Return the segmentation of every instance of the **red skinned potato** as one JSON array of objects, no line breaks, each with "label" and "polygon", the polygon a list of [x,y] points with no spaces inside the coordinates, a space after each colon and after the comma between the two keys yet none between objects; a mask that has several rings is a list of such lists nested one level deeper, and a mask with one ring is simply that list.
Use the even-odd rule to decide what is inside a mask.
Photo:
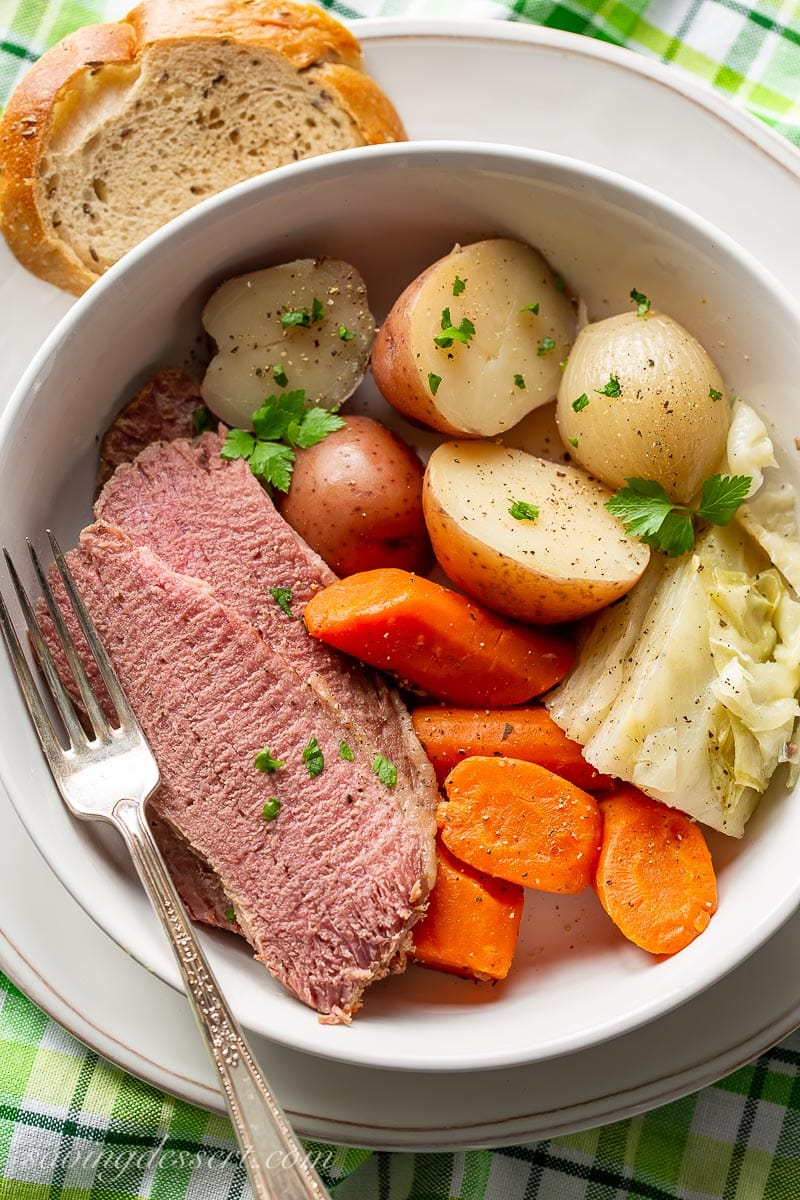
[{"label": "red skinned potato", "polygon": [[378,386],[388,403],[408,418],[444,433],[459,433],[473,437],[498,435],[515,426],[526,414],[555,398],[561,379],[560,361],[567,357],[575,332],[575,313],[562,284],[539,253],[527,244],[505,238],[495,238],[457,247],[418,276],[399,297],[378,333],[372,351],[372,372]]},{"label": "red skinned potato", "polygon": [[392,567],[425,573],[433,559],[422,510],[423,465],[412,449],[383,425],[367,416],[351,415],[344,417],[345,425],[310,448],[298,450],[290,490],[277,504],[283,517],[340,577],[380,567]]}]

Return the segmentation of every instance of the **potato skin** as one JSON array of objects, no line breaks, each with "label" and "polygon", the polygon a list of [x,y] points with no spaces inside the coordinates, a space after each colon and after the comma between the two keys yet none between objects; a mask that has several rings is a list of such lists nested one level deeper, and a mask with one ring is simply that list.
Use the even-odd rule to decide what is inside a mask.
[{"label": "potato skin", "polygon": [[408,331],[412,312],[417,298],[428,278],[441,265],[437,261],[422,272],[402,293],[379,329],[372,347],[371,366],[375,383],[389,404],[409,420],[443,433],[463,435],[459,429],[445,421],[432,396],[421,391]]},{"label": "potato skin", "polygon": [[379,422],[362,415],[345,415],[345,426],[310,448],[298,450],[290,491],[278,501],[278,509],[286,520],[340,577],[379,567],[394,567],[424,573],[432,562],[432,553],[423,515],[421,497],[424,467],[412,449]]}]

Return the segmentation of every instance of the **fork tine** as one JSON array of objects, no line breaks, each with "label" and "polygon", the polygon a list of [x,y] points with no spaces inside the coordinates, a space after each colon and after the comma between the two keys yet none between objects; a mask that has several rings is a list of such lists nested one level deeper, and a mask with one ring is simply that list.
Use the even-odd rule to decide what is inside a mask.
[{"label": "fork tine", "polygon": [[110,728],[108,720],[99,703],[90,683],[76,646],[67,626],[54,594],[35,550],[29,539],[26,539],[32,561],[47,607],[81,695],[82,700],[93,729],[96,735],[108,735]]},{"label": "fork tine", "polygon": [[67,732],[71,745],[85,744],[86,736],[81,726],[70,698],[59,675],[50,650],[45,640],[33,608],[7,549],[2,548],[8,570],[27,625],[38,661],[42,669],[53,700]]},{"label": "fork tine", "polygon": [[84,636],[93,655],[121,723],[130,725],[138,729],[138,721],[128,701],[109,658],[101,643],[94,625],[84,604],[57,540],[51,530],[47,530],[55,561]]},{"label": "fork tine", "polygon": [[46,710],[21,645],[4,600],[0,592],[0,628],[12,662],[17,679],[42,747],[48,760],[52,767],[63,760],[64,751],[55,734],[49,715]]}]

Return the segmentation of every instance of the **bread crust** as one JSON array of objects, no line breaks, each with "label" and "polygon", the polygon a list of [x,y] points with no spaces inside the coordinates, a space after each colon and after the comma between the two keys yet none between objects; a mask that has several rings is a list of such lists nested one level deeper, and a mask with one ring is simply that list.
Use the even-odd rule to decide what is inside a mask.
[{"label": "bread crust", "polygon": [[30,272],[79,296],[102,274],[89,269],[47,223],[39,201],[41,186],[40,168],[55,130],[79,102],[91,103],[94,75],[99,89],[110,68],[135,70],[142,52],[151,45],[191,41],[232,42],[266,49],[279,55],[329,93],[351,120],[365,144],[405,140],[405,132],[396,110],[375,82],[363,72],[360,45],[350,32],[317,5],[270,0],[146,0],[119,22],[82,27],[44,54],[28,71],[14,90],[0,122],[0,227],[14,255]]}]

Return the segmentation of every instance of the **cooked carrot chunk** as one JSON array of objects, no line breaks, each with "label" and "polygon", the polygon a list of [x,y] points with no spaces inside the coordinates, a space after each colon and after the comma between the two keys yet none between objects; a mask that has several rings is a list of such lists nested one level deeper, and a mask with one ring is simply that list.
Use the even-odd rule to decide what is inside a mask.
[{"label": "cooked carrot chunk", "polygon": [[574,659],[574,648],[567,638],[516,624],[485,609],[465,597],[423,577],[397,569],[385,568],[355,574],[333,583],[316,594],[305,608],[304,618],[309,634],[438,698],[459,705],[504,705],[521,703],[549,689],[566,675]]},{"label": "cooked carrot chunk", "polygon": [[429,912],[414,929],[413,956],[419,963],[452,973],[483,980],[497,980],[505,978],[511,966],[518,935],[523,906],[523,890],[518,886],[491,878],[456,860],[439,841],[437,845],[437,881],[431,894]]},{"label": "cooked carrot chunk", "polygon": [[685,947],[707,928],[717,904],[716,879],[712,860],[701,829],[684,814],[648,797],[630,785],[621,785],[617,791],[599,803],[603,816],[602,846],[595,877],[595,889],[605,911],[628,939],[653,954],[673,954]]},{"label": "cooked carrot chunk", "polygon": [[515,759],[476,757],[465,759],[450,772],[444,784],[448,800],[439,806],[438,817],[443,843],[461,860],[496,877],[539,890],[560,893],[578,893],[593,880],[601,840],[601,816],[596,800],[580,788],[536,764]]}]

